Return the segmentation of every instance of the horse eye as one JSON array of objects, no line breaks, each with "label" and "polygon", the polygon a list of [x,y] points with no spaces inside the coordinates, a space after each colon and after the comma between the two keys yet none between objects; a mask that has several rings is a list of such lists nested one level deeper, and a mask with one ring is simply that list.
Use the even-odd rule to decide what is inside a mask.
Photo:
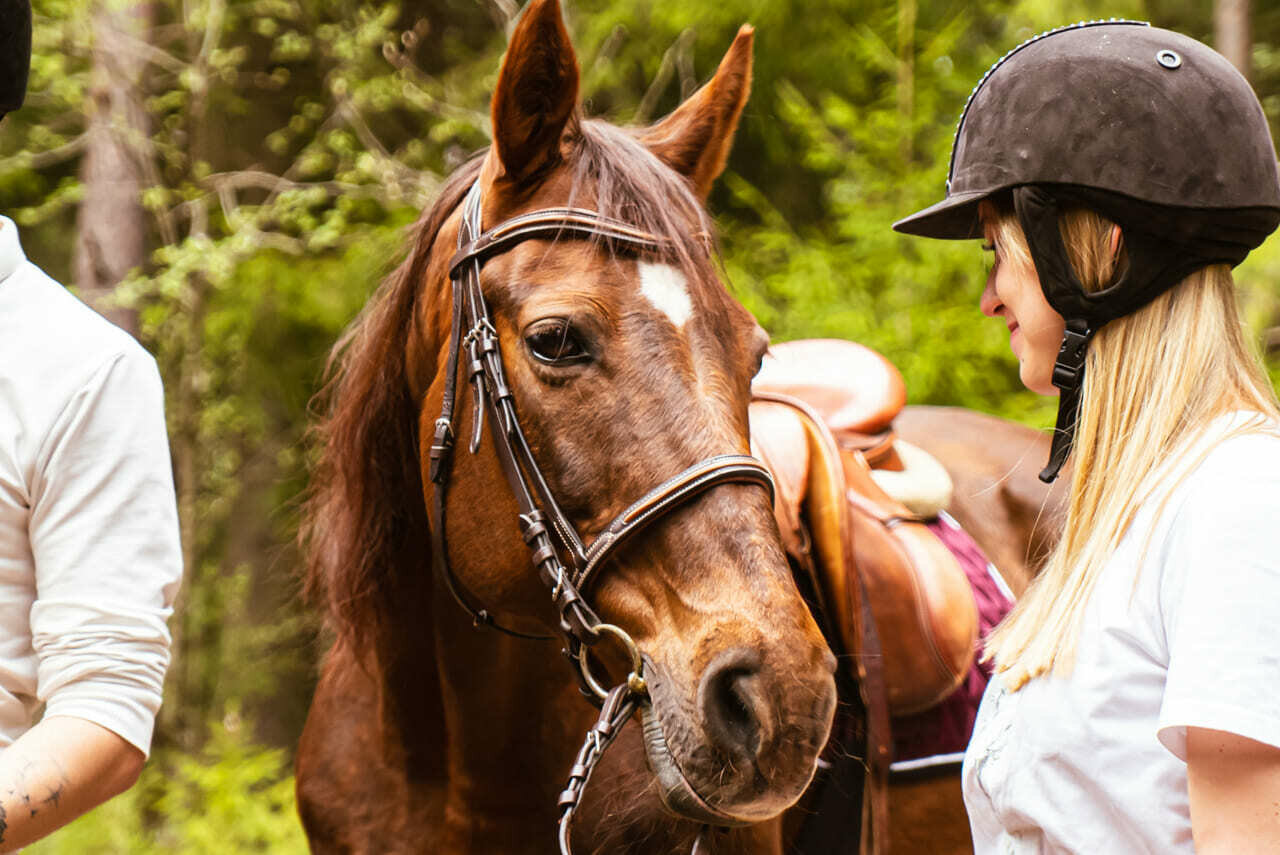
[{"label": "horse eye", "polygon": [[530,352],[537,360],[550,365],[564,365],[588,361],[590,357],[578,334],[566,319],[555,319],[538,325],[526,335],[525,342]]}]

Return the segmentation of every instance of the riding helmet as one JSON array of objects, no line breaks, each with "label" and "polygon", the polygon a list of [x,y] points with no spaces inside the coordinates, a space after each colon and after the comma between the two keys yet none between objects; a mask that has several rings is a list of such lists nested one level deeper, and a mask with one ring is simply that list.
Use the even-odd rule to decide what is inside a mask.
[{"label": "riding helmet", "polygon": [[[987,72],[968,98],[954,140],[944,200],[894,224],[899,232],[939,238],[981,238],[978,203],[995,195],[1010,200],[1026,235],[1045,298],[1067,323],[1053,382],[1062,392],[1050,461],[1040,478],[1051,482],[1070,452],[1088,343],[1100,325],[1135,311],[1197,270],[1216,263],[1238,264],[1280,224],[1280,190],[1275,151],[1263,110],[1247,81],[1227,60],[1197,40],[1138,21],[1088,21],[1044,33],[1014,48]],[[1129,261],[1103,290],[1085,293],[1067,256],[1058,227],[1060,210],[1076,206],[1088,207],[1120,225]]]}]

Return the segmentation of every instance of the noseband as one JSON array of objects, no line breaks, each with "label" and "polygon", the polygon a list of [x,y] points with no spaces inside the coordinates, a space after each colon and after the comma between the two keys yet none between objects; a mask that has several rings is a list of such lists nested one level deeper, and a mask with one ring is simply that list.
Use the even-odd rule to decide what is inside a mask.
[{"label": "noseband", "polygon": [[[445,528],[446,495],[455,440],[454,421],[459,362],[465,349],[467,377],[473,392],[473,420],[469,449],[474,454],[478,450],[487,413],[500,465],[518,506],[517,521],[539,578],[548,588],[559,618],[557,627],[584,694],[602,709],[599,718],[586,737],[560,798],[560,852],[570,855],[569,832],[574,812],[599,757],[639,706],[648,702],[641,652],[624,629],[602,622],[585,598],[600,571],[622,548],[651,524],[713,487],[727,483],[756,483],[773,494],[772,478],[762,464],[750,455],[728,454],[705,459],[664,482],[628,507],[587,546],[557,503],[521,429],[512,392],[505,376],[497,334],[481,289],[480,272],[484,262],[525,240],[569,238],[596,240],[634,252],[660,252],[669,242],[592,211],[573,208],[549,208],[512,218],[486,232],[482,228],[482,192],[477,181],[464,202],[457,252],[449,265],[453,299],[450,341],[442,406],[429,452],[429,477],[434,486],[432,539],[435,564],[447,589],[477,623],[522,638],[547,639],[555,637],[523,633],[498,623],[453,573],[448,557]],[[592,674],[587,650],[607,636],[619,642],[630,656],[632,670],[625,682],[607,690]],[[706,822],[733,821],[707,806]]]}]

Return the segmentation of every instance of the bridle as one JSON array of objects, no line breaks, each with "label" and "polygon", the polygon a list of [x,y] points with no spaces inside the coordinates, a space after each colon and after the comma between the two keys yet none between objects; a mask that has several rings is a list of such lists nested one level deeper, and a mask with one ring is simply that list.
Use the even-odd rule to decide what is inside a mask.
[{"label": "bridle", "polygon": [[[559,617],[558,630],[584,695],[600,706],[600,715],[579,752],[560,800],[559,842],[562,855],[571,855],[569,834],[573,816],[597,761],[638,707],[648,703],[641,651],[625,629],[601,621],[585,598],[601,569],[628,543],[652,523],[711,488],[726,483],[756,483],[768,489],[772,502],[773,482],[768,470],[753,457],[733,453],[706,458],[659,485],[628,507],[587,547],[559,506],[530,449],[519,422],[513,395],[505,376],[498,338],[481,288],[480,273],[484,262],[528,239],[576,238],[602,241],[633,252],[658,252],[668,247],[667,241],[591,210],[572,208],[549,208],[514,217],[484,232],[482,228],[482,191],[477,180],[464,201],[457,250],[449,269],[453,297],[450,339],[442,404],[429,453],[429,477],[434,486],[432,538],[435,565],[447,590],[478,624],[516,637],[538,639],[555,637],[524,633],[500,624],[458,580],[449,562],[445,528],[446,495],[455,439],[454,422],[459,363],[465,349],[467,377],[473,391],[473,420],[469,451],[477,453],[486,416],[492,429],[498,460],[518,507],[517,521],[539,578],[548,588]],[[607,636],[623,645],[633,669],[625,681],[607,690],[590,671],[589,649]],[[721,818],[708,806],[707,822]]]}]

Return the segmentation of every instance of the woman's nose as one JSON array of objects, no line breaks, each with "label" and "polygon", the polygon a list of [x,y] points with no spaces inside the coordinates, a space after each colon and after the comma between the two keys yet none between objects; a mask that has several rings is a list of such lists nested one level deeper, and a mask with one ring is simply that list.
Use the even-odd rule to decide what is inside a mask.
[{"label": "woman's nose", "polygon": [[980,298],[979,307],[981,312],[988,317],[997,317],[1003,308],[1003,304],[999,300],[995,287],[996,273],[994,268],[989,274],[983,291]]}]

